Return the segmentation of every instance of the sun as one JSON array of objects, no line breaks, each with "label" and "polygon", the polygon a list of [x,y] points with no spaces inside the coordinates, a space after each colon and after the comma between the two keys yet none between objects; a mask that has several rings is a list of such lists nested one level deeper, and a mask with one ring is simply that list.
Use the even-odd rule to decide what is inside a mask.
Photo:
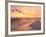
[{"label": "sun", "polygon": [[12,13],[11,11],[11,17],[12,17],[16,18],[15,17],[20,18],[24,17],[22,18],[28,17],[32,18],[33,17],[38,17],[39,16],[40,18],[40,10],[39,9],[41,8],[37,7],[25,7],[21,6],[23,7],[17,7],[16,10],[15,9]]}]

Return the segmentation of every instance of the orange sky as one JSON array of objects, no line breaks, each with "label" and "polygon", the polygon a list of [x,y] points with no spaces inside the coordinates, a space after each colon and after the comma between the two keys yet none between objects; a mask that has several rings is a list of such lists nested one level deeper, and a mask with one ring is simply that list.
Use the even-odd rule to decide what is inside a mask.
[{"label": "orange sky", "polygon": [[[33,6],[29,7],[19,6],[13,6],[12,5],[11,10],[13,10],[15,11],[11,11],[11,17],[14,18],[23,18],[26,17],[35,18],[39,17],[37,18],[41,17],[41,7],[39,6]],[[18,11],[15,10],[16,8]],[[17,12],[20,11],[22,12]]]}]

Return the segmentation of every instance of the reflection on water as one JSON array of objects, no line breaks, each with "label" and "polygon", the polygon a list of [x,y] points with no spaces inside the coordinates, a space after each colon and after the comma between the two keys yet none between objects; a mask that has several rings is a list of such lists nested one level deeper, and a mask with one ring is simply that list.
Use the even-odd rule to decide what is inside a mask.
[{"label": "reflection on water", "polygon": [[23,31],[34,30],[40,30],[41,29],[41,25],[40,18],[11,18],[11,31]]}]

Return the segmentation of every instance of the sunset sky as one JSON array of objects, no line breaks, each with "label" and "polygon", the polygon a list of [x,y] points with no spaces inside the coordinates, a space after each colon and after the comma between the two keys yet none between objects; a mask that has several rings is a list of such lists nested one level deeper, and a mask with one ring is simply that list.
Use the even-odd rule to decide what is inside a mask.
[{"label": "sunset sky", "polygon": [[25,17],[36,18],[42,17],[41,16],[41,7],[39,6],[18,6],[12,5],[11,8],[11,17],[13,18],[17,18],[15,17],[19,18],[23,18],[22,17],[24,18]]}]

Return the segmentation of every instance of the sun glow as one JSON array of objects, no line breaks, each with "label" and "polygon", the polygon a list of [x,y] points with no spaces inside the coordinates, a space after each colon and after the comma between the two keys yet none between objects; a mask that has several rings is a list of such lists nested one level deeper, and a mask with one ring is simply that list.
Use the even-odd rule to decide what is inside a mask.
[{"label": "sun glow", "polygon": [[41,12],[39,5],[38,7],[33,6],[35,7],[22,7],[24,6],[20,7],[19,6],[15,8],[19,11],[14,10],[13,13],[11,10],[11,17],[15,18],[16,17],[20,18],[23,17],[32,17],[30,18],[40,17],[41,15],[40,11]]}]

